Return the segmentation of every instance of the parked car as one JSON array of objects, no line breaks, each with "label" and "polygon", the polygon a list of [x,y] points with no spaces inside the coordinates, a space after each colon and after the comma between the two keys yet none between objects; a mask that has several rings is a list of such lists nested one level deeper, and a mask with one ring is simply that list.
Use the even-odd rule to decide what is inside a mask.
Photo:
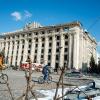
[{"label": "parked car", "polygon": [[31,66],[28,62],[24,62],[23,64],[22,62],[20,66],[22,70],[25,70],[26,68],[28,71],[30,66],[34,72],[34,70],[38,71],[42,71],[43,67],[42,68],[42,64],[36,63],[31,63]]},{"label": "parked car", "polygon": [[77,71],[73,71],[69,73],[68,72],[64,74],[66,75],[64,76],[71,77],[75,77],[79,78],[83,76],[81,72]]},{"label": "parked car", "polygon": [[43,68],[42,64],[36,63],[32,63],[32,70],[41,71],[42,71]]}]

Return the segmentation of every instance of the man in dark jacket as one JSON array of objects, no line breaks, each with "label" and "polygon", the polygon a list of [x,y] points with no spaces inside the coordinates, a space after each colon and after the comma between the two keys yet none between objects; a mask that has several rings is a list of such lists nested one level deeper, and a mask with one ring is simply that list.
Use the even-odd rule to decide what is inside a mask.
[{"label": "man in dark jacket", "polygon": [[48,65],[45,65],[43,68],[42,73],[44,76],[44,80],[46,81],[48,79],[49,71]]}]

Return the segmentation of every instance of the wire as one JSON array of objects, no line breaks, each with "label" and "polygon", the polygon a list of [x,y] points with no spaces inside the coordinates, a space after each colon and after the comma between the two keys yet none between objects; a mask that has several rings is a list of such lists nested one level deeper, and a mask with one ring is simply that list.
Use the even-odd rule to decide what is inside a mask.
[{"label": "wire", "polygon": [[100,17],[98,18],[94,21],[92,25],[89,25],[91,26],[87,29],[90,30],[98,21],[99,23],[100,18]]}]

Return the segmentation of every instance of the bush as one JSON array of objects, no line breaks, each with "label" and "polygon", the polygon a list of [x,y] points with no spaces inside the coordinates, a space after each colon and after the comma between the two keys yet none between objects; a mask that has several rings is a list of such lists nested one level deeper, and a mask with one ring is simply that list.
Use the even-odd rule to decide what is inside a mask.
[{"label": "bush", "polygon": [[92,55],[90,60],[90,64],[89,71],[91,73],[96,73],[97,67],[95,63],[95,61],[93,55]]}]

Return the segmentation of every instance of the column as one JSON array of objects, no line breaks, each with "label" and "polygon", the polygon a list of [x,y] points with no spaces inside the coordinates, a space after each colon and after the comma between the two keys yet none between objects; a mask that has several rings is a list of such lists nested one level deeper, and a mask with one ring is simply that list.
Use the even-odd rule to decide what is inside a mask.
[{"label": "column", "polygon": [[84,47],[84,53],[83,51],[84,55],[84,63],[86,63],[86,59],[88,59],[86,57],[87,53],[86,55],[87,50],[86,52],[86,46],[88,50],[88,47],[86,45],[86,41],[85,37],[83,42],[85,43],[83,43]]},{"label": "column", "polygon": [[28,54],[28,39],[25,39],[24,51],[23,56],[23,62],[26,62]]},{"label": "column", "polygon": [[83,50],[83,32],[81,32],[80,34],[80,38],[79,41],[80,39],[79,50],[80,48],[79,52],[80,56],[79,57],[79,65],[80,69],[82,69],[83,61],[83,53],[84,55]]},{"label": "column", "polygon": [[20,66],[20,62],[22,54],[22,40],[20,40],[19,45],[18,54],[17,65]]},{"label": "column", "polygon": [[[53,35],[52,40],[52,49],[51,62],[51,67],[54,68],[55,68],[55,63],[56,51],[56,40],[55,35]],[[53,34],[54,34],[54,33],[53,32]]]},{"label": "column", "polygon": [[7,59],[8,47],[8,41],[6,41],[5,50],[5,63],[7,63]]},{"label": "column", "polygon": [[34,60],[35,48],[35,41],[34,37],[32,37],[32,41],[31,50],[31,55],[30,56],[33,63]]},{"label": "column", "polygon": [[60,58],[59,63],[60,67],[63,67],[64,65],[64,43],[65,45],[64,41],[64,37],[62,33],[60,37],[60,43],[61,41],[60,46],[62,47],[58,50],[60,50],[60,57],[59,60]]},{"label": "column", "polygon": [[89,56],[89,50],[90,46],[89,46],[87,37],[86,36],[85,43],[85,62],[87,67],[89,67],[89,59],[90,61]]},{"label": "column", "polygon": [[73,54],[73,67],[78,70],[79,68],[79,34],[78,33],[74,33],[74,47],[73,51],[74,49]]},{"label": "column", "polygon": [[2,41],[1,46],[1,52],[4,48],[4,41]]},{"label": "column", "polygon": [[69,41],[68,48],[68,68],[71,68],[72,66],[71,67],[72,63],[72,34],[69,34],[68,43]]},{"label": "column", "polygon": [[17,50],[17,42],[15,40],[14,45],[13,56],[12,65],[16,66],[15,65],[16,56]]},{"label": "column", "polygon": [[44,54],[44,64],[47,64],[48,62],[48,53],[49,43],[48,36],[45,36],[45,41]]},{"label": "column", "polygon": [[41,59],[41,48],[42,42],[41,41],[41,37],[38,37],[38,43],[37,56],[37,63],[40,63]]},{"label": "column", "polygon": [[10,66],[11,62],[12,56],[11,58],[12,50],[12,41],[10,41],[10,44],[8,57],[8,63]]}]

